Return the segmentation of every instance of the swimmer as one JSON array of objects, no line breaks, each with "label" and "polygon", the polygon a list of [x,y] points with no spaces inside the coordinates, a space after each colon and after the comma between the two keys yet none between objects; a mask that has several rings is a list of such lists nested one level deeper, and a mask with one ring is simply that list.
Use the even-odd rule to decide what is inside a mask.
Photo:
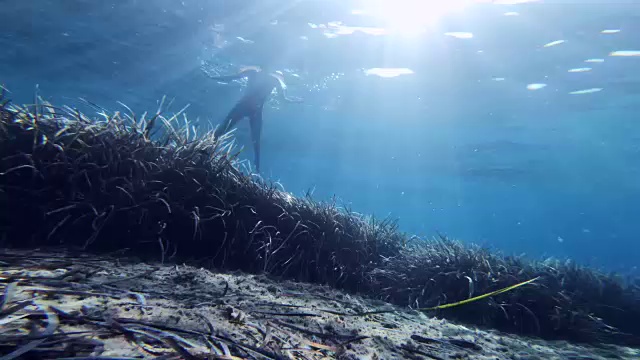
[{"label": "swimmer", "polygon": [[247,78],[248,80],[247,88],[243,96],[229,113],[221,125],[216,130],[215,135],[216,137],[227,132],[233,128],[239,120],[248,117],[254,150],[256,171],[260,172],[260,140],[263,120],[262,115],[264,104],[275,89],[282,100],[293,103],[299,103],[304,100],[296,97],[288,97],[286,93],[286,85],[281,74],[277,72],[265,72],[261,68],[252,66],[244,68],[237,74],[225,76],[212,77],[212,79],[222,82],[229,82],[236,79]]}]

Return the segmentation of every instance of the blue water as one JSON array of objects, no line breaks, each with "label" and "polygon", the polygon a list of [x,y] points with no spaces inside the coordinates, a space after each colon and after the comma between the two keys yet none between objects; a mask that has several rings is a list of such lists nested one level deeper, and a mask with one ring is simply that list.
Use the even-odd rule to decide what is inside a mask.
[{"label": "blue water", "polygon": [[[305,98],[305,104],[268,103],[264,113],[262,176],[280,182],[286,190],[302,196],[309,189],[317,199],[326,200],[335,195],[356,212],[399,218],[401,230],[427,237],[440,233],[514,254],[565,257],[614,270],[633,271],[640,255],[640,101],[640,1],[550,1],[513,4],[467,4],[454,9],[447,4],[466,4],[462,1],[393,1],[189,0],[35,1],[1,0],[0,5],[0,79],[17,103],[29,103],[36,91],[53,102],[81,106],[80,96],[112,110],[124,110],[116,102],[120,100],[138,112],[154,111],[163,95],[174,98],[174,112],[191,103],[186,113],[204,129],[218,124],[242,94],[243,83],[218,84],[204,73],[228,74],[245,65],[269,66],[283,71],[291,94]],[[247,122],[239,123],[237,142],[247,147],[246,159],[252,159]],[[405,69],[396,77],[377,76],[375,68]]]}]

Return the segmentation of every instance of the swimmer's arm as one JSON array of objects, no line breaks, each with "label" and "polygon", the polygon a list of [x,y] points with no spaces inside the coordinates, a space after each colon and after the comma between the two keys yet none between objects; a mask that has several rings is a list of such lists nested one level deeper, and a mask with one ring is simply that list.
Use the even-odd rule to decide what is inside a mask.
[{"label": "swimmer's arm", "polygon": [[239,79],[250,76],[252,72],[256,72],[256,70],[252,69],[245,69],[235,74],[222,76],[210,77],[214,80],[227,83],[231,81]]},{"label": "swimmer's arm", "polygon": [[276,86],[277,92],[280,98],[285,101],[292,103],[302,103],[303,99],[296,97],[289,97],[286,93],[287,87],[286,85],[281,78],[280,78],[276,76],[273,77],[277,80],[276,82]]}]

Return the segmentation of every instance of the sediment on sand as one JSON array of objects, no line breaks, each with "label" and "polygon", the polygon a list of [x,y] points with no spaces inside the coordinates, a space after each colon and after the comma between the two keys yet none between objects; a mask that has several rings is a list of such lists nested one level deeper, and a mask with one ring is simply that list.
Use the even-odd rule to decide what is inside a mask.
[{"label": "sediment on sand", "polygon": [[282,280],[236,272],[215,272],[180,264],[163,264],[132,258],[60,251],[0,250],[0,295],[4,306],[0,312],[0,355],[4,358],[71,359],[218,359],[222,360],[259,359],[417,359],[609,359],[632,360],[640,358],[640,350],[613,345],[599,346],[551,341],[476,329],[431,317],[424,313],[344,293],[330,287]]},{"label": "sediment on sand", "polygon": [[566,261],[514,258],[448,239],[422,240],[398,231],[396,222],[360,216],[338,207],[335,202],[319,202],[308,197],[296,197],[244,171],[229,137],[216,138],[211,131],[199,131],[191,126],[184,115],[166,116],[160,112],[138,117],[128,112],[110,112],[100,108],[93,118],[68,107],[57,107],[44,102],[20,107],[10,105],[5,95],[0,101],[0,203],[4,210],[0,216],[0,236],[3,247],[22,248],[57,246],[97,253],[124,251],[145,259],[188,262],[213,269],[237,270],[279,278],[326,285],[404,306],[423,308],[461,300],[539,277],[534,283],[500,295],[432,313],[437,316],[514,333],[553,339],[640,345],[640,290],[638,282],[629,281]]}]

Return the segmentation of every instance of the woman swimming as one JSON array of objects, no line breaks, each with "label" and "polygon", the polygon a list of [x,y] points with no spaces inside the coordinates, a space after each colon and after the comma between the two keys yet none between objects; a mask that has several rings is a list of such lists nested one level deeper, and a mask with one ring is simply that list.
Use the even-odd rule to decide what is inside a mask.
[{"label": "woman swimming", "polygon": [[225,76],[211,77],[215,80],[222,82],[229,82],[236,79],[247,78],[248,82],[246,90],[243,96],[232,109],[222,123],[216,130],[215,135],[218,136],[227,132],[236,125],[239,120],[248,117],[249,121],[252,141],[254,149],[256,171],[260,172],[260,140],[263,120],[262,119],[263,106],[275,89],[280,98],[285,101],[293,103],[301,103],[302,99],[295,97],[287,97],[286,92],[287,87],[280,73],[265,72],[260,67],[248,67],[243,69],[237,74]]}]

